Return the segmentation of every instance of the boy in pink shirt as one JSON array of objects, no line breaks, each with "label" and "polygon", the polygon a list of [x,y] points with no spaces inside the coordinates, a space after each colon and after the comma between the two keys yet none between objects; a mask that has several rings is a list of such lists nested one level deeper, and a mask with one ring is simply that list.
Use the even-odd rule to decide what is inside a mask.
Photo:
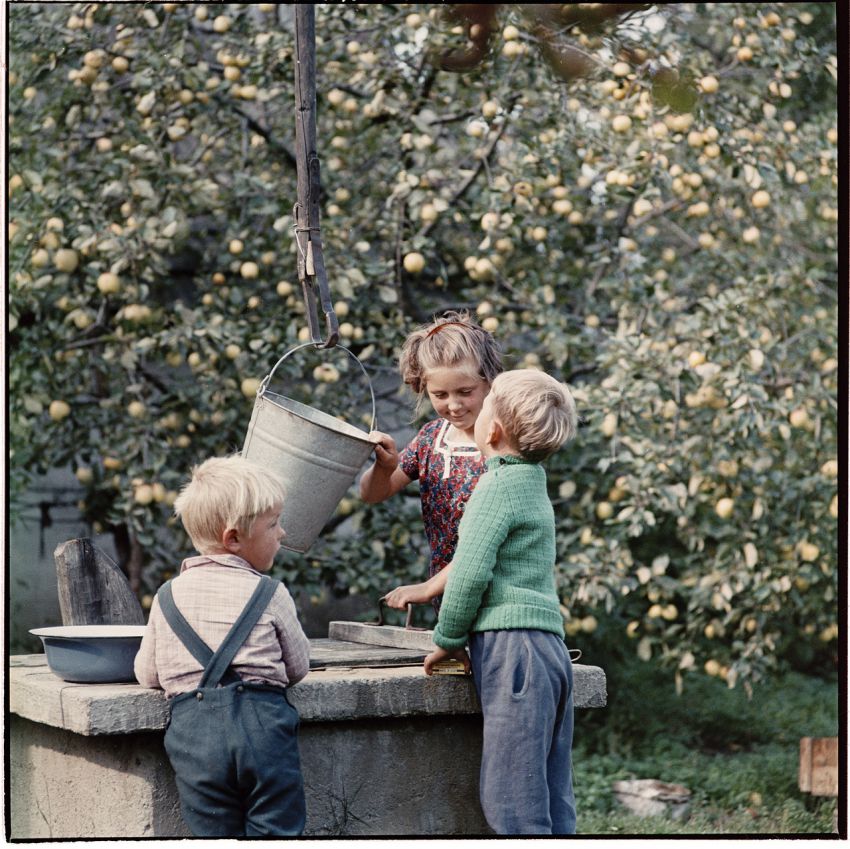
[{"label": "boy in pink shirt", "polygon": [[265,469],[238,456],[210,459],[193,470],[192,479],[175,502],[175,509],[200,555],[184,560],[179,576],[161,587],[153,603],[147,628],[135,664],[135,674],[141,685],[163,689],[171,705],[171,720],[165,736],[165,747],[175,772],[184,820],[196,836],[298,836],[303,830],[306,816],[297,740],[298,715],[286,697],[286,688],[304,678],[309,668],[309,643],[297,619],[294,603],[284,584],[265,576],[286,534],[279,524],[284,492],[278,480]]}]

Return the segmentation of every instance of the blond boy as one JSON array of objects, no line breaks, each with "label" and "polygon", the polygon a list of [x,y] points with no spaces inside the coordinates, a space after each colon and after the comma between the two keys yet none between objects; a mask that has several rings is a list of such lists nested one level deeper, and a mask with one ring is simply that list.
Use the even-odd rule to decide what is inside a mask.
[{"label": "blond boy", "polygon": [[195,836],[290,836],[302,834],[305,820],[304,794],[297,744],[298,714],[288,701],[285,689],[305,677],[309,667],[309,643],[298,621],[294,603],[284,585],[265,576],[286,534],[279,524],[284,494],[279,480],[263,468],[237,456],[209,459],[195,469],[174,505],[199,555],[183,561],[179,576],[161,587],[152,605],[148,626],[135,662],[136,678],[145,686],[163,689],[172,708],[164,745],[175,772],[184,819]]},{"label": "blond boy", "polygon": [[455,657],[468,664],[463,647],[468,643],[472,669],[485,721],[479,796],[487,822],[499,834],[575,834],[576,817],[571,775],[571,752],[573,725],[573,678],[553,572],[556,557],[554,512],[548,497],[545,472],[539,464],[575,435],[577,419],[574,401],[566,387],[539,370],[517,370],[496,376],[475,424],[475,441],[486,459],[487,471],[479,480],[460,523],[458,544],[450,567],[434,639],[438,649],[426,658],[425,671],[430,675],[436,662]]}]

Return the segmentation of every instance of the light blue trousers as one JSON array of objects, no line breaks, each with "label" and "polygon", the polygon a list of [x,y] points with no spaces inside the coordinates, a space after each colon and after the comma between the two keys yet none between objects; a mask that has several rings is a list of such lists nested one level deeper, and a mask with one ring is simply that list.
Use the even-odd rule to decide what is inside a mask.
[{"label": "light blue trousers", "polygon": [[488,824],[499,835],[547,834],[567,835],[576,833],[576,815],[571,763],[574,706],[572,666],[565,642],[555,634],[538,630],[503,630],[470,634],[469,649],[474,679],[483,713],[483,746],[480,776],[480,802]]}]

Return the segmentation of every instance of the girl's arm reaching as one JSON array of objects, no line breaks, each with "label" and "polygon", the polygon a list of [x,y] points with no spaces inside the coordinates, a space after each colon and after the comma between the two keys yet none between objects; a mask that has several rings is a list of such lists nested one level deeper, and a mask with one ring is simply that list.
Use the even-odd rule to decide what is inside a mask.
[{"label": "girl's arm reaching", "polygon": [[438,596],[443,594],[452,564],[449,564],[425,582],[411,585],[405,585],[398,587],[385,596],[384,600],[387,606],[398,609],[404,609],[409,603],[418,604],[425,603]]},{"label": "girl's arm reaching", "polygon": [[386,500],[400,491],[412,481],[399,467],[399,453],[392,437],[379,431],[373,431],[369,436],[380,439],[375,444],[375,462],[372,467],[365,472],[360,481],[360,495],[365,503],[378,503]]}]

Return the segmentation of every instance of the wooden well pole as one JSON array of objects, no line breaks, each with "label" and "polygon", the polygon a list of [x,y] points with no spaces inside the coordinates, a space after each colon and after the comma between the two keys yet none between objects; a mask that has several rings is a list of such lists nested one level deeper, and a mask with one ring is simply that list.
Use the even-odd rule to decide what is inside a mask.
[{"label": "wooden well pole", "polygon": [[315,7],[311,4],[295,4],[295,124],[295,151],[297,170],[297,201],[294,212],[297,247],[297,270],[305,301],[308,324],[313,342],[320,344],[322,340],[316,313],[316,292],[317,288],[321,308],[325,315],[327,336],[322,347],[335,347],[339,337],[338,323],[331,300],[323,257],[320,224],[320,203],[321,195],[320,166],[316,145]]}]

